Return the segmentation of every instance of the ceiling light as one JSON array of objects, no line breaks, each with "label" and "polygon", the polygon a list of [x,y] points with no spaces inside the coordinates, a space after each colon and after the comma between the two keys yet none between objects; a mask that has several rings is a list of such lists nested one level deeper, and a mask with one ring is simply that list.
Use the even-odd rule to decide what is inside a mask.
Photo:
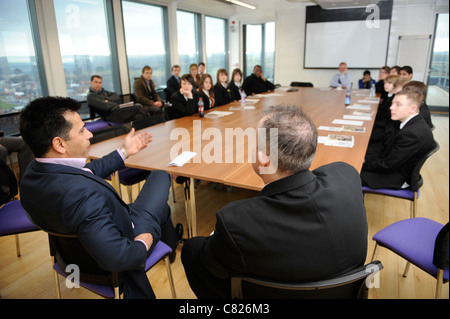
[{"label": "ceiling light", "polygon": [[237,0],[226,0],[227,2],[231,2],[231,3],[245,7],[249,9],[255,10],[257,8],[254,6]]}]

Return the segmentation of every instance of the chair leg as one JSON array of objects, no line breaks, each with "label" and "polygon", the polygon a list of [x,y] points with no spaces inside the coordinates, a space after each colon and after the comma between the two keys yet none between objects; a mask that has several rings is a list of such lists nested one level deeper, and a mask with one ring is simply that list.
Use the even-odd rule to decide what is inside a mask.
[{"label": "chair leg", "polygon": [[20,257],[21,256],[20,247],[19,238],[18,234],[15,234],[15,239],[16,247],[17,257]]},{"label": "chair leg", "polygon": [[377,243],[375,243],[375,245],[371,261],[372,262],[376,259],[379,247]]},{"label": "chair leg", "polygon": [[120,299],[120,296],[119,287],[114,287],[114,299]]},{"label": "chair leg", "polygon": [[415,218],[416,216],[417,210],[418,194],[416,191],[414,194],[414,199],[411,203],[411,209],[410,218]]},{"label": "chair leg", "polygon": [[437,278],[436,292],[435,297],[437,299],[441,299],[441,295],[443,282],[443,278],[444,270],[442,269],[438,269]]},{"label": "chair leg", "polygon": [[407,277],[408,271],[409,273],[409,269],[411,265],[411,264],[408,260],[407,263],[405,267],[405,269],[403,273],[403,277]]},{"label": "chair leg", "polygon": [[177,299],[174,283],[172,274],[171,269],[169,256],[166,256],[165,258],[165,262],[167,270],[170,287],[173,299]]},{"label": "chair leg", "polygon": [[173,200],[174,203],[176,203],[175,191],[174,184],[174,179],[172,174],[171,177],[171,188]]},{"label": "chair leg", "polygon": [[132,190],[131,188],[133,187],[129,185],[127,186],[127,190],[129,201],[130,205],[131,204],[133,203]]}]

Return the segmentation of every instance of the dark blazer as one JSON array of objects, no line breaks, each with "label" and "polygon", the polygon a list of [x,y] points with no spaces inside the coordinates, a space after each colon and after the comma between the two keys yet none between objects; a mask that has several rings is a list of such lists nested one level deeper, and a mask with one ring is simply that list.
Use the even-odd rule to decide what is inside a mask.
[{"label": "dark blazer", "polygon": [[[27,212],[38,226],[46,230],[60,233],[77,234],[81,243],[102,269],[115,272],[125,272],[124,293],[127,298],[155,297],[144,270],[147,253],[145,245],[141,242],[133,240],[137,235],[143,233],[152,233],[155,241],[159,239],[161,235],[160,225],[147,214],[141,214],[125,203],[110,184],[106,182],[103,178],[122,167],[124,162],[116,150],[101,159],[90,162],[86,165],[93,173],[64,165],[40,163],[36,161],[32,161],[23,177],[20,188],[21,202]],[[83,261],[79,261],[79,267],[83,268]]]},{"label": "dark blazer", "polygon": [[[236,274],[252,275],[273,280],[292,282],[306,282],[330,278],[364,264],[367,251],[367,236],[368,228],[359,175],[353,167],[345,163],[340,162],[323,166],[313,171],[306,170],[266,185],[257,197],[229,203],[216,214],[217,220],[214,234],[206,238],[194,238],[193,242],[204,241],[195,247],[201,248],[190,253],[190,240],[183,246],[184,262],[192,256],[192,260],[198,261],[206,272],[199,272],[200,279],[205,274],[211,274],[216,279],[229,280],[231,275]],[[209,289],[215,290],[220,285],[210,284],[206,281],[204,286],[191,277],[189,272],[191,268],[186,263],[185,268],[191,286],[196,291],[204,291],[196,296],[207,297]],[[226,291],[221,295],[226,297]]]},{"label": "dark blazer", "polygon": [[172,75],[167,81],[167,88],[166,88],[168,96],[167,97],[168,100],[170,100],[171,96],[176,92],[180,90],[180,83],[174,75]]},{"label": "dark blazer", "polygon": [[240,90],[233,81],[229,83],[229,87],[235,100],[241,100],[241,95]]},{"label": "dark blazer", "polygon": [[419,160],[435,146],[435,142],[430,128],[420,113],[407,122],[403,129],[397,129],[387,142],[384,148],[378,155],[368,156],[366,154],[365,162],[362,167],[361,176],[363,183],[372,188],[385,188],[400,189],[404,182],[411,184],[411,177],[412,171]]},{"label": "dark blazer", "polygon": [[178,91],[171,96],[171,100],[172,106],[167,108],[166,111],[171,119],[175,119],[180,118],[186,116],[190,116],[198,112],[198,108],[199,96],[197,92],[193,92],[193,98],[186,100],[183,94]]},{"label": "dark blazer", "polygon": [[256,77],[253,73],[245,79],[242,86],[243,90],[246,92],[247,96],[249,96],[255,93],[256,94],[262,93],[274,90],[275,88],[274,84],[268,81],[269,80],[264,81],[260,78]]},{"label": "dark blazer", "polygon": [[210,109],[214,107],[215,107],[215,98],[213,97],[208,96],[202,91],[197,91],[199,95],[199,97],[201,97],[204,103],[204,109],[205,111]]},{"label": "dark blazer", "polygon": [[226,88],[222,85],[222,84],[218,83],[214,85],[215,104],[216,108],[217,106],[221,106],[235,101],[235,99],[231,90],[230,91],[230,87]]}]

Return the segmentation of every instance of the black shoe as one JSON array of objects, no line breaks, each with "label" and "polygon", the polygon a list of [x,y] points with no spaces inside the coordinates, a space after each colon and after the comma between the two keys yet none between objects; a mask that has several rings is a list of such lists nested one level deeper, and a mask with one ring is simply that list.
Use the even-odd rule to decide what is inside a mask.
[{"label": "black shoe", "polygon": [[179,177],[176,177],[175,182],[176,180],[176,183],[180,184],[184,184],[185,182],[189,180],[189,178],[181,176],[177,176]]},{"label": "black shoe", "polygon": [[183,242],[183,225],[180,223],[178,223],[175,227],[175,231],[178,241],[177,241],[172,249],[172,253],[169,256],[170,263],[172,263],[175,261],[176,255],[176,250],[179,244]]}]

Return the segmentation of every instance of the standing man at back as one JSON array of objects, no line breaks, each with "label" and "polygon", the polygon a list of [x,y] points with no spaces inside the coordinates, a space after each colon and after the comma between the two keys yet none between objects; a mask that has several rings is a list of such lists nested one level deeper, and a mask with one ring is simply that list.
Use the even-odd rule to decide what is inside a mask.
[{"label": "standing man at back", "polygon": [[152,68],[149,66],[144,66],[141,77],[136,79],[133,86],[133,90],[137,100],[137,102],[143,105],[144,109],[152,115],[163,114],[163,104],[161,99],[156,91],[154,83],[151,78],[152,76]]},{"label": "standing man at back", "polygon": [[107,121],[119,123],[134,121],[143,119],[148,117],[148,116],[141,104],[122,105],[121,97],[115,93],[107,90],[102,87],[102,77],[99,75],[92,75],[90,83],[90,88],[87,97],[88,105],[105,120]]},{"label": "standing man at back", "polygon": [[258,147],[254,155],[253,169],[264,182],[265,186],[258,196],[227,204],[216,214],[217,220],[214,234],[208,237],[196,237],[185,242],[182,252],[182,260],[190,286],[198,298],[229,298],[231,275],[249,275],[274,281],[297,282],[308,282],[332,278],[365,264],[367,249],[367,224],[359,174],[352,166],[342,162],[328,164],[311,171],[309,169],[316,151],[318,135],[314,125],[307,115],[296,106],[276,106],[268,109],[258,124]]}]

